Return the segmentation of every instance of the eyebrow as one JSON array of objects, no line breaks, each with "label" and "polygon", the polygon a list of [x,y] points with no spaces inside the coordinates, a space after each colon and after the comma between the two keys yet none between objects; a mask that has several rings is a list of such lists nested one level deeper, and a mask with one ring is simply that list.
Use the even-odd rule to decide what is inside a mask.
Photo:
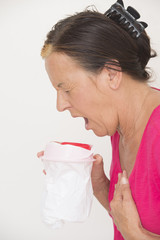
[{"label": "eyebrow", "polygon": [[61,86],[65,84],[66,83],[62,82],[60,83],[56,86],[59,88],[63,87]]}]

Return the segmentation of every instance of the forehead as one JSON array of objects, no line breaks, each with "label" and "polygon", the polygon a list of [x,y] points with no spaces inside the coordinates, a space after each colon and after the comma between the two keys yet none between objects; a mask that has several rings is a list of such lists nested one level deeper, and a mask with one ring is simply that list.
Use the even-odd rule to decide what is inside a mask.
[{"label": "forehead", "polygon": [[63,64],[67,64],[69,60],[70,63],[70,61],[73,62],[73,60],[67,55],[63,53],[53,52],[49,55],[49,56],[45,58],[46,65],[49,66],[50,66],[51,63],[51,65],[61,62]]},{"label": "forehead", "polygon": [[71,82],[78,82],[76,81],[84,82],[82,81],[91,76],[91,73],[90,73],[86,71],[75,61],[70,57],[65,54],[61,53],[54,52],[48,56],[45,60],[45,67],[50,79],[52,83],[53,84],[57,86],[58,84],[62,82],[66,83]]},{"label": "forehead", "polygon": [[65,71],[69,72],[73,72],[76,68],[76,70],[81,67],[71,58],[65,54],[61,53],[54,52],[48,56],[45,60],[45,65],[47,72],[52,72],[50,71],[62,73]]}]

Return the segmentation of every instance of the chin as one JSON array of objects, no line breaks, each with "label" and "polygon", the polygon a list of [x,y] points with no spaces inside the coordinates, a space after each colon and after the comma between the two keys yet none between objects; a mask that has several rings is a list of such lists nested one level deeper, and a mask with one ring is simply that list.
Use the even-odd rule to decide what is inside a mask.
[{"label": "chin", "polygon": [[93,130],[94,134],[99,137],[100,137],[108,136],[109,135],[105,132],[106,133],[102,132],[98,131],[100,132],[96,131]]}]

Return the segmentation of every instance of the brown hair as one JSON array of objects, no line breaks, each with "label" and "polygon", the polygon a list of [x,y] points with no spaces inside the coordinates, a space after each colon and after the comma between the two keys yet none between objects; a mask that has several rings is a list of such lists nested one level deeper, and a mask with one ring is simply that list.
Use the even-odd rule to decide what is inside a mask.
[{"label": "brown hair", "polygon": [[58,22],[47,35],[47,38],[41,51],[41,55],[44,59],[54,51],[64,53],[76,60],[83,68],[92,72],[97,73],[102,70],[103,67],[114,68],[114,66],[120,66],[121,71],[125,72],[134,78],[143,81],[147,81],[150,77],[150,73],[146,70],[146,66],[150,58],[156,56],[156,52],[151,49],[150,44],[150,40],[145,31],[140,36],[138,39],[132,38],[129,33],[118,25],[112,20],[95,10],[86,10],[83,12],[77,13]]}]

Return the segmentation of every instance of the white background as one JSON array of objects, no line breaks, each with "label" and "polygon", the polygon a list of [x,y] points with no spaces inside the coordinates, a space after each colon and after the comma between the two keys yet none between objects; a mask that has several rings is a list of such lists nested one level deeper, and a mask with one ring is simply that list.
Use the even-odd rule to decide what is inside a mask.
[{"label": "white background", "polygon": [[[43,190],[44,176],[42,172],[43,168],[41,161],[37,158],[36,154],[45,148],[45,144],[52,140],[63,141],[75,141],[79,142],[90,143],[94,145],[97,153],[103,154],[106,174],[108,175],[111,161],[111,150],[110,137],[106,137],[100,138],[95,136],[92,131],[86,131],[84,127],[84,119],[72,119],[68,112],[58,113],[56,109],[56,95],[45,71],[44,66],[44,62],[40,56],[40,51],[47,34],[51,28],[58,20],[76,12],[82,11],[89,5],[94,4],[100,12],[104,12],[116,1],[108,0],[9,0],[0,0],[0,81],[1,85],[0,90],[0,118],[1,122],[0,127],[0,234],[0,240],[52,240],[50,239],[63,240],[67,239],[74,240],[98,240],[113,239],[113,231],[112,222],[105,209],[94,199],[92,207],[91,215],[85,223],[77,223],[67,224],[60,230],[50,230],[41,222],[40,213],[40,205],[41,195]],[[137,9],[141,14],[141,20],[147,22],[149,26],[146,30],[151,38],[152,47],[160,54],[160,19],[159,14],[160,4],[160,0],[133,0],[125,0],[125,6],[131,5]],[[149,62],[149,66],[155,71],[153,86],[160,87],[160,82],[159,65],[160,59],[157,57]]]}]

